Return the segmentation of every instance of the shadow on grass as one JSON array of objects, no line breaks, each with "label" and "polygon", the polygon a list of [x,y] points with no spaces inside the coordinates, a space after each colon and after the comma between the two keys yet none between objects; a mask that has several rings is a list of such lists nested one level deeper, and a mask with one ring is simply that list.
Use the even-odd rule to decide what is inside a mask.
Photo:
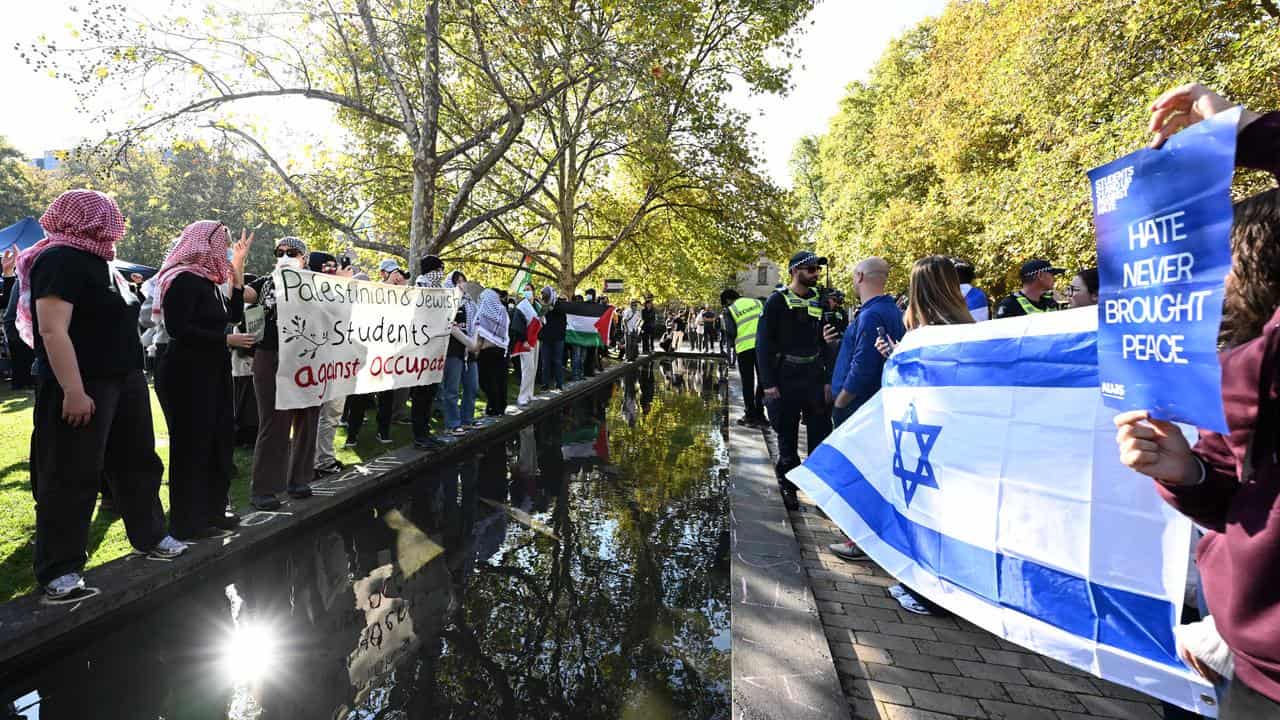
[{"label": "shadow on grass", "polygon": [[[7,601],[35,589],[35,581],[33,571],[34,535],[28,541],[18,546],[10,555],[0,562],[0,601]],[[117,514],[98,509],[90,525],[86,557],[91,557],[102,543],[112,526],[121,520]]]}]

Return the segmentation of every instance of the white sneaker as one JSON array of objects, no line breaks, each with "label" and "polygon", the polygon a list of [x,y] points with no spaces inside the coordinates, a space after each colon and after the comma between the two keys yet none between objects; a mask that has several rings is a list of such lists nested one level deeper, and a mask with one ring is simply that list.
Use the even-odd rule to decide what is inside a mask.
[{"label": "white sneaker", "polygon": [[65,599],[74,594],[85,590],[85,584],[81,575],[77,573],[67,573],[55,579],[43,587],[44,594],[48,599],[56,601]]},{"label": "white sneaker", "polygon": [[188,550],[188,545],[176,539],[169,535],[166,535],[147,553],[149,557],[157,559],[170,559],[178,557]]}]

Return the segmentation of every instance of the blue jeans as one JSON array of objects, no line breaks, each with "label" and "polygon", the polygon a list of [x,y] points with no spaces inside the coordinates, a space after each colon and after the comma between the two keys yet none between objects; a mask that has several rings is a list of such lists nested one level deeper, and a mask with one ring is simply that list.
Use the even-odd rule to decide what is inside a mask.
[{"label": "blue jeans", "polygon": [[[450,356],[446,358],[444,373],[440,388],[439,399],[446,428],[451,430],[474,421],[475,402],[478,386],[478,370],[475,362],[467,362],[462,358]],[[461,389],[461,408],[459,404],[459,393]]]},{"label": "blue jeans", "polygon": [[564,340],[540,340],[539,345],[540,356],[539,361],[542,377],[542,384],[549,388],[553,386],[562,389],[564,381]]}]

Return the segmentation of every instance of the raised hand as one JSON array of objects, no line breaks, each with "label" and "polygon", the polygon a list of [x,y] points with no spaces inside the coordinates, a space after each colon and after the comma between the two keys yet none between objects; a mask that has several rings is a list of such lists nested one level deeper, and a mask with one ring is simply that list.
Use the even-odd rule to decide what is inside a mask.
[{"label": "raised hand", "polygon": [[0,263],[2,263],[3,272],[3,276],[10,277],[15,274],[18,251],[16,245],[5,250],[0,258]]},{"label": "raised hand", "polygon": [[[1208,88],[1198,83],[1189,83],[1172,89],[1164,93],[1152,103],[1148,130],[1155,135],[1150,146],[1158,149],[1172,134],[1206,119],[1235,106],[1232,102]],[[1238,129],[1242,129],[1259,116],[1245,109],[1241,116]]]},{"label": "raised hand", "polygon": [[249,230],[242,230],[240,238],[232,247],[232,256],[231,263],[238,273],[243,274],[243,269],[254,239],[254,232]]}]

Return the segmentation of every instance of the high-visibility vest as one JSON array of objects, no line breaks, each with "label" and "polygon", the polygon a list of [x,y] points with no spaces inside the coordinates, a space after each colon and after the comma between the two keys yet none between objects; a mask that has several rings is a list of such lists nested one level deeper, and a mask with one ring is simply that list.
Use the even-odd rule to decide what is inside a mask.
[{"label": "high-visibility vest", "polygon": [[787,286],[780,290],[774,291],[782,295],[787,304],[789,310],[796,310],[805,309],[810,319],[816,323],[820,321],[822,314],[822,308],[818,301],[819,295],[816,291],[808,298],[801,297],[797,295]]},{"label": "high-visibility vest", "polygon": [[763,304],[758,300],[742,297],[730,304],[729,311],[734,321],[737,331],[735,342],[735,352],[740,353],[754,349],[756,344],[757,325],[763,310]]},{"label": "high-visibility vest", "polygon": [[1025,313],[1030,314],[1047,312],[1049,311],[1034,304],[1020,291],[1014,293],[1015,298]]}]

